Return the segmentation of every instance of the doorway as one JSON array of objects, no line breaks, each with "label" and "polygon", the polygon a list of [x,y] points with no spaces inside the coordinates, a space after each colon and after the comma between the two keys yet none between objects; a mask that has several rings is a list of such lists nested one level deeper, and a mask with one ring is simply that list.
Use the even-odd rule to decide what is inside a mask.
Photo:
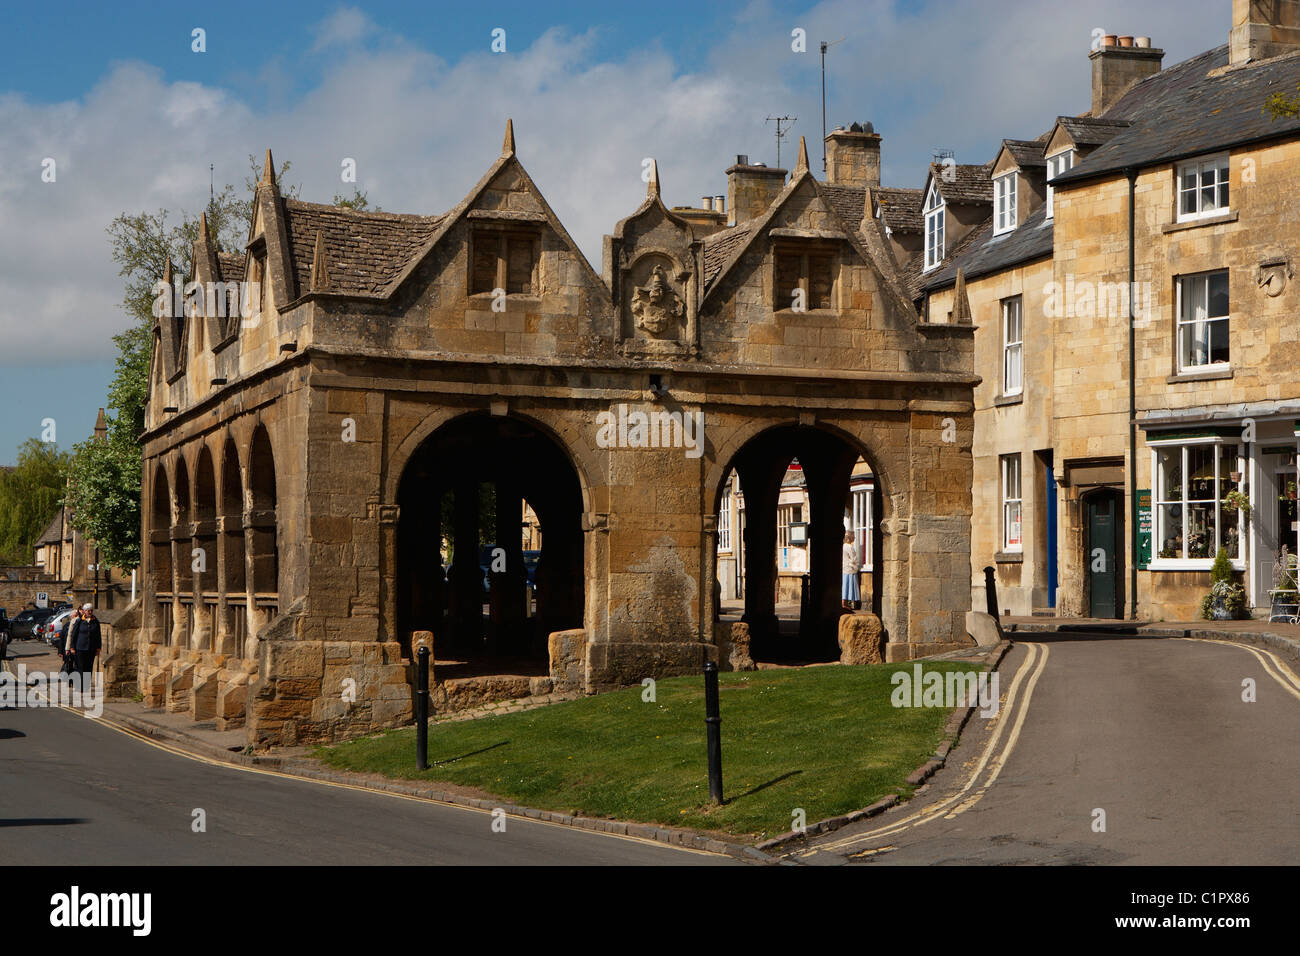
[{"label": "doorway", "polygon": [[1094,493],[1085,500],[1085,572],[1088,617],[1111,619],[1119,618],[1122,605],[1120,591],[1121,498],[1118,492],[1109,489]]}]

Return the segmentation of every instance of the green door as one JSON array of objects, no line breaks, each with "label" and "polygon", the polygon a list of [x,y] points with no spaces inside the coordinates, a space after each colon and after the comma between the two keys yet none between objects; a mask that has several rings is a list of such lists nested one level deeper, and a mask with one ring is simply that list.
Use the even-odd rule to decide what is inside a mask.
[{"label": "green door", "polygon": [[1089,616],[1096,618],[1117,618],[1116,522],[1117,498],[1112,494],[1100,494],[1089,498],[1086,506],[1088,535],[1086,562],[1089,582]]}]

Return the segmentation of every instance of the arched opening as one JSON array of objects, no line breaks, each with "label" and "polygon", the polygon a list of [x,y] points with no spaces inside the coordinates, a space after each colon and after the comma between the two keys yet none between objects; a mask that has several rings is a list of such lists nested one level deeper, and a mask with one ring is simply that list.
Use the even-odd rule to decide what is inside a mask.
[{"label": "arched opening", "polygon": [[232,439],[227,438],[222,453],[220,505],[222,554],[222,589],[226,596],[226,619],[227,637],[232,646],[232,652],[238,657],[244,657],[247,628],[247,580],[245,560],[245,534],[243,524],[244,498],[238,452]]},{"label": "arched opening", "polygon": [[433,631],[440,674],[546,673],[548,634],[583,625],[584,585],[581,484],[574,466],[557,442],[532,424],[513,418],[466,415],[435,431],[412,455],[403,472],[398,490],[399,520],[397,531],[397,622],[399,639],[408,650],[413,631]]},{"label": "arched opening", "polygon": [[731,459],[718,490],[716,564],[720,620],[745,620],[751,630],[751,652],[757,660],[791,663],[838,659],[837,626],[840,615],[866,609],[880,616],[882,599],[879,521],[882,501],[877,473],[862,450],[841,436],[812,427],[778,426],[754,437]]},{"label": "arched opening", "polygon": [[259,425],[255,430],[249,448],[248,475],[251,509],[244,524],[248,532],[246,545],[252,556],[252,593],[258,613],[257,626],[269,622],[278,613],[278,590],[277,491],[275,460],[266,426]]},{"label": "arched opening", "polygon": [[217,495],[214,463],[210,450],[204,445],[197,459],[194,478],[194,534],[191,565],[194,579],[195,600],[196,642],[193,646],[203,649],[211,649],[218,597],[217,586],[218,555],[217,550]]},{"label": "arched opening", "polygon": [[149,570],[152,587],[157,602],[158,618],[157,624],[161,628],[164,646],[170,644],[174,619],[173,566],[171,537],[172,515],[171,492],[166,470],[161,463],[155,468],[149,517]]},{"label": "arched opening", "polygon": [[188,468],[183,458],[178,457],[175,482],[175,523],[172,530],[173,538],[173,557],[176,570],[176,626],[182,633],[177,637],[183,646],[187,645],[193,633],[193,623],[192,524],[192,500]]}]

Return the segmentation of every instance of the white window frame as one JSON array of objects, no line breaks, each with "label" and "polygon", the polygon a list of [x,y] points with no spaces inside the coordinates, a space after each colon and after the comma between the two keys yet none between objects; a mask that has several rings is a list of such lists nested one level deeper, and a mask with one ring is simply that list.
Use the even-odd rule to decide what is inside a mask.
[{"label": "white window frame", "polygon": [[[1231,299],[1229,270],[1222,269],[1176,277],[1175,329],[1174,342],[1176,367],[1179,373],[1231,368]],[[1209,282],[1211,278],[1222,274],[1229,283],[1229,296],[1228,311],[1221,315],[1209,315]],[[1228,328],[1229,346],[1229,358],[1225,361],[1209,361],[1209,344],[1211,325],[1221,322]],[[1194,282],[1205,283],[1205,316],[1188,318],[1184,317],[1185,287]],[[1198,363],[1184,364],[1183,338],[1185,334],[1195,334],[1198,327],[1203,327],[1207,361]]]},{"label": "white window frame", "polygon": [[[1002,506],[1002,532],[1001,537],[1003,553],[1023,553],[1023,490],[1021,470],[1021,454],[1016,453],[1000,456],[1000,495]],[[1012,543],[1011,538],[1012,516],[1014,511],[1015,524],[1019,533],[1019,541]],[[1010,487],[1009,479],[1014,476],[1014,489]]]},{"label": "white window frame", "polygon": [[[1221,437],[1209,436],[1200,438],[1149,440],[1152,496],[1152,543],[1151,570],[1207,570],[1212,566],[1223,538],[1223,531],[1219,518],[1223,498],[1227,493],[1223,486],[1226,476],[1219,473],[1223,460],[1219,450],[1223,445],[1236,449],[1236,470],[1243,476],[1238,488],[1248,485],[1249,457],[1240,444]],[[1209,558],[1186,558],[1188,543],[1189,504],[1211,502],[1215,503],[1214,514],[1215,535]],[[1189,499],[1188,494],[1188,448],[1205,445],[1214,446],[1215,481],[1213,498]],[[1182,557],[1160,557],[1165,534],[1163,506],[1181,506],[1181,521]],[[1163,495],[1165,484],[1158,451],[1180,448],[1181,471],[1180,500],[1165,499]],[[1249,525],[1238,510],[1238,550],[1236,555],[1228,555],[1234,570],[1246,571],[1247,540]]]},{"label": "white window frame", "polygon": [[925,204],[925,228],[924,245],[925,249],[924,272],[938,267],[944,259],[945,227],[946,205],[936,186],[932,182]]},{"label": "white window frame", "polygon": [[874,483],[852,488],[851,511],[851,530],[858,546],[861,559],[861,571],[869,572],[873,570],[872,557],[872,544],[874,525]]},{"label": "white window frame", "polygon": [[1074,151],[1071,147],[1046,158],[1047,168],[1046,207],[1045,218],[1050,219],[1054,218],[1054,205],[1053,200],[1054,190],[1050,183],[1053,178],[1062,174],[1072,168]]},{"label": "white window frame", "polygon": [[[1021,395],[1024,389],[1023,335],[1023,324],[1024,320],[1022,296],[1012,296],[1002,301],[1002,349],[1003,353],[1002,394],[1006,396]],[[1015,339],[1011,334],[1011,312],[1014,311],[1016,320]],[[1017,383],[1011,384],[1011,370],[1014,361]]]},{"label": "white window frame", "polygon": [[1015,230],[1017,224],[1017,208],[1018,176],[1015,170],[996,176],[993,181],[995,220],[994,236]]},{"label": "white window frame", "polygon": [[[1178,164],[1175,173],[1175,197],[1178,222],[1186,222],[1226,214],[1231,210],[1230,169],[1229,154],[1223,153],[1208,157],[1204,157]],[[1194,184],[1190,189],[1186,187],[1185,178],[1189,173],[1195,177]],[[1185,210],[1185,201],[1191,199],[1191,210]]]},{"label": "white window frame", "polygon": [[722,495],[717,521],[717,552],[722,553],[728,553],[732,550],[731,535],[732,492],[728,487]]}]

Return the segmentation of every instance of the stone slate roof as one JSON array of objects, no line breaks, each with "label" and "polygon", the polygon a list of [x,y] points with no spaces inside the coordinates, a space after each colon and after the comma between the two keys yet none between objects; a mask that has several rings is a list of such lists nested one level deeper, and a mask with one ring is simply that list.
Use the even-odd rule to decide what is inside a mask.
[{"label": "stone slate roof", "polygon": [[893,231],[899,231],[921,233],[924,227],[921,210],[924,199],[924,193],[922,189],[892,188],[881,187],[873,190],[881,211],[881,216],[886,226]]},{"label": "stone slate roof", "polygon": [[993,204],[993,188],[991,178],[992,164],[979,165],[959,164],[949,167],[949,178],[945,178],[945,168],[942,164],[932,163],[929,169],[942,197],[946,203],[963,204]]},{"label": "stone slate roof", "polygon": [[1228,52],[1225,44],[1136,84],[1103,118],[1128,120],[1130,125],[1095,150],[1078,165],[1055,179],[1054,184],[1064,185],[1118,172],[1126,168],[1154,165],[1251,142],[1300,133],[1300,117],[1271,120],[1262,107],[1272,92],[1293,93],[1300,82],[1300,53],[1207,77],[1207,72],[1227,65]]},{"label": "stone slate roof", "polygon": [[1046,140],[1041,136],[1039,140],[1033,141],[1015,140],[1009,139],[1003,140],[1003,145],[1011,155],[1019,167],[1046,167],[1045,152]]},{"label": "stone slate roof", "polygon": [[64,534],[64,526],[62,509],[60,509],[51,520],[36,541],[36,546],[39,547],[48,544],[58,544],[62,542]]},{"label": "stone slate roof", "polygon": [[343,207],[285,199],[283,203],[298,296],[309,291],[317,232],[323,233],[330,292],[348,295],[377,296],[386,294],[390,285],[431,237],[445,217],[356,211]]},{"label": "stone slate roof", "polygon": [[865,188],[839,185],[829,185],[815,180],[818,190],[851,231],[855,231],[860,227],[865,211]]},{"label": "stone slate roof", "polygon": [[1088,116],[1060,116],[1056,119],[1077,146],[1100,146],[1125,129],[1130,125],[1127,121],[1096,118]]},{"label": "stone slate roof", "polygon": [[972,231],[969,242],[962,241],[964,248],[948,258],[944,264],[924,277],[921,287],[926,292],[955,283],[958,267],[962,268],[967,280],[999,271],[1014,264],[1051,256],[1053,252],[1054,222],[1046,219],[1046,205],[1043,204],[1014,230],[994,237],[992,219]]},{"label": "stone slate roof", "polygon": [[219,252],[217,256],[220,273],[221,281],[243,281],[246,256],[242,254]]},{"label": "stone slate roof", "polygon": [[749,224],[747,223],[722,230],[704,238],[704,287],[708,286],[716,279],[722,268],[737,248],[747,240],[750,231]]}]

